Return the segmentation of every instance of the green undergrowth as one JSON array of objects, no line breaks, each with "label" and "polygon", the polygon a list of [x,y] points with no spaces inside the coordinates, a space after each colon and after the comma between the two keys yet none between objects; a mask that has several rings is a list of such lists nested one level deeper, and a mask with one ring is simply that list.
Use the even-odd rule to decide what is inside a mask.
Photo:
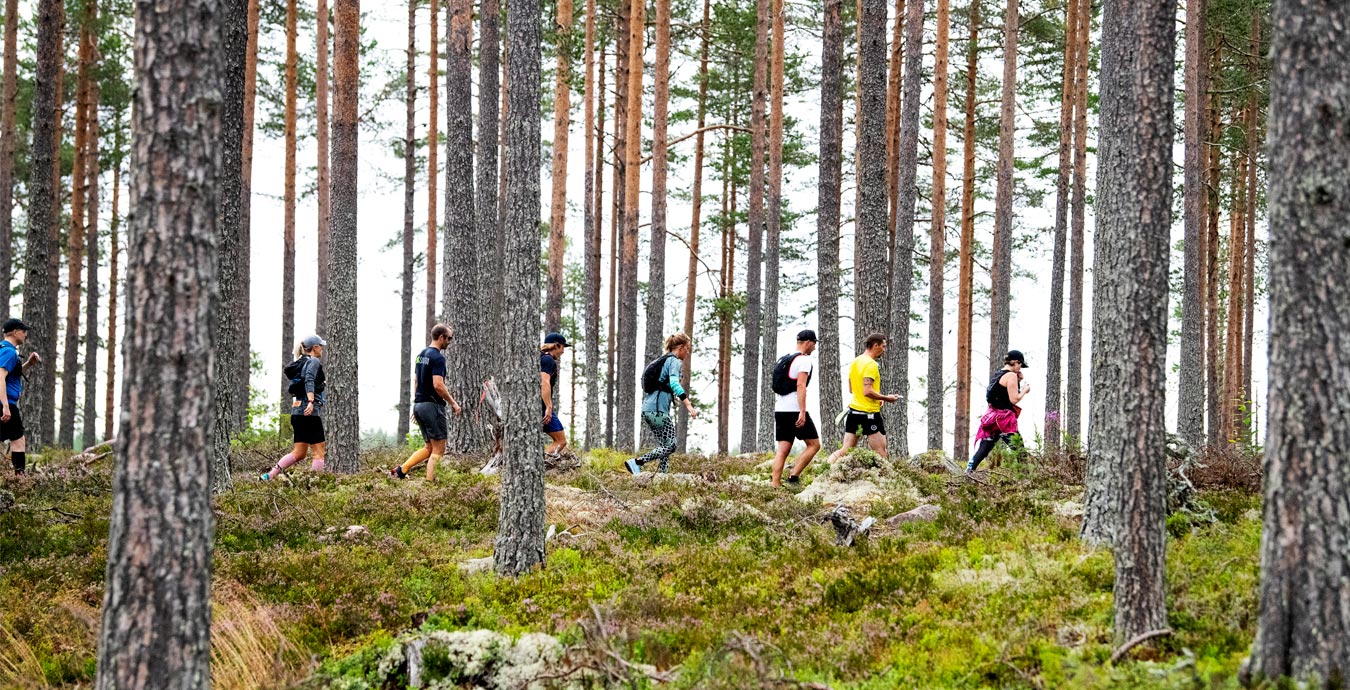
[{"label": "green undergrowth", "polygon": [[[370,450],[355,477],[299,471],[269,484],[255,480],[279,447],[240,448],[236,488],[216,498],[215,578],[216,614],[218,658],[258,659],[252,681],[231,685],[218,673],[217,687],[286,687],[304,679],[306,687],[395,687],[376,668],[397,635],[411,631],[487,629],[513,635],[544,632],[571,646],[582,643],[582,622],[599,621],[607,644],[629,662],[678,672],[666,687],[769,687],[783,677],[841,688],[948,687],[1231,688],[1254,631],[1260,526],[1258,496],[1210,491],[1199,496],[1218,522],[1176,517],[1168,525],[1168,611],[1174,634],[1112,666],[1112,554],[1086,547],[1077,540],[1082,487],[1062,486],[1032,465],[1006,465],[974,483],[931,469],[883,463],[882,495],[861,511],[883,519],[851,548],[836,546],[826,504],[800,502],[790,490],[769,488],[767,457],[675,457],[671,477],[631,477],[621,470],[622,454],[600,450],[586,455],[582,468],[549,477],[548,522],[558,528],[543,569],[515,579],[461,571],[463,561],[490,555],[497,517],[499,479],[477,473],[481,458],[449,458],[433,485],[416,476],[398,483],[382,473],[405,455],[405,449]],[[4,480],[0,514],[0,687],[86,687],[92,682],[111,493],[110,462],[85,465],[51,456],[36,477]],[[819,461],[808,470],[806,483],[824,477],[853,477],[878,461],[864,453],[833,468]],[[884,519],[924,502],[941,506],[937,519],[889,526]]]}]

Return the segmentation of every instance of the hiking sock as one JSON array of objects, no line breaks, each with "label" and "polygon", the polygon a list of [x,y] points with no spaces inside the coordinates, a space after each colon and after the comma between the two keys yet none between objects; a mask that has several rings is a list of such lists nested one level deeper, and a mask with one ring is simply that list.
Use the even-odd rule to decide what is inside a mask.
[{"label": "hiking sock", "polygon": [[402,466],[402,471],[405,475],[410,473],[417,466],[428,459],[430,452],[427,448],[423,447],[414,452]]},{"label": "hiking sock", "polygon": [[967,471],[974,471],[980,464],[993,450],[997,443],[997,439],[986,439],[979,442],[978,450],[967,465]]},{"label": "hiking sock", "polygon": [[432,454],[429,458],[427,462],[426,478],[428,482],[435,482],[436,467],[437,463],[444,456]]},{"label": "hiking sock", "polygon": [[293,453],[289,453],[281,458],[273,468],[267,473],[270,477],[274,478],[279,475],[297,462]]},{"label": "hiking sock", "polygon": [[323,457],[317,457],[312,460],[311,465],[311,471],[319,472],[324,471],[325,467],[325,461]]},{"label": "hiking sock", "polygon": [[26,452],[18,451],[11,454],[12,464],[16,475],[25,473],[26,467]]}]

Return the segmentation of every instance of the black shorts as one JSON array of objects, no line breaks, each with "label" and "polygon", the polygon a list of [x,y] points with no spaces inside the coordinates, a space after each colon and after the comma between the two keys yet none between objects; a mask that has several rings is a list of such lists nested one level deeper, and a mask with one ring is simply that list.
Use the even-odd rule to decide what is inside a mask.
[{"label": "black shorts", "polygon": [[314,444],[324,443],[326,439],[322,416],[313,415],[291,415],[291,420],[295,443]]},{"label": "black shorts", "polygon": [[880,412],[874,413],[861,412],[850,408],[845,423],[844,432],[866,437],[874,434],[885,435],[884,421]]},{"label": "black shorts", "polygon": [[8,405],[9,407],[11,416],[8,422],[0,422],[0,441],[14,441],[26,436],[18,403]]},{"label": "black shorts", "polygon": [[792,443],[796,440],[810,441],[819,439],[818,431],[811,416],[808,411],[804,426],[797,427],[796,423],[799,412],[775,412],[775,441]]},{"label": "black shorts", "polygon": [[425,441],[436,441],[448,439],[448,423],[445,405],[441,405],[431,402],[419,402],[414,404],[413,411],[414,418]]}]

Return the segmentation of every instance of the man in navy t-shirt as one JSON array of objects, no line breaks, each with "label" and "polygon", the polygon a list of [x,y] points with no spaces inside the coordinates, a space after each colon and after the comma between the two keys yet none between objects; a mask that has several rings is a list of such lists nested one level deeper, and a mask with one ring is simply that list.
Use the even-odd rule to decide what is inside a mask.
[{"label": "man in navy t-shirt", "polygon": [[553,408],[553,393],[557,385],[559,362],[569,344],[563,334],[550,332],[545,338],[541,348],[540,363],[541,395],[543,403],[542,430],[553,441],[546,449],[546,455],[558,459],[567,445],[566,431]]},{"label": "man in navy t-shirt", "polygon": [[26,438],[18,403],[23,389],[22,373],[29,366],[42,361],[36,353],[30,353],[25,360],[20,360],[18,350],[26,341],[29,329],[20,319],[10,318],[3,325],[4,338],[0,342],[0,383],[6,388],[0,412],[0,441],[9,441],[12,464],[16,474],[23,474],[26,468]]},{"label": "man in navy t-shirt", "polygon": [[402,466],[394,468],[390,475],[400,479],[423,461],[427,461],[426,477],[428,481],[434,481],[436,465],[444,453],[448,431],[448,421],[445,407],[448,402],[457,416],[462,413],[461,407],[448,390],[445,383],[446,363],[442,350],[448,348],[454,337],[450,328],[443,324],[436,324],[431,331],[429,345],[416,357],[413,384],[415,391],[412,412],[412,418],[417,424],[425,442],[424,447],[415,451]]}]

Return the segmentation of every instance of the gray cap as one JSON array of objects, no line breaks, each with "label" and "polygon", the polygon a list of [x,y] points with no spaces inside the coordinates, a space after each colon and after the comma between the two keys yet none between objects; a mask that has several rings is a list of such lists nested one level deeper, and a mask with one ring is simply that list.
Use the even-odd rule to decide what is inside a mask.
[{"label": "gray cap", "polygon": [[318,335],[311,335],[304,338],[301,343],[302,347],[306,349],[310,349],[316,346],[326,346],[326,341]]}]

